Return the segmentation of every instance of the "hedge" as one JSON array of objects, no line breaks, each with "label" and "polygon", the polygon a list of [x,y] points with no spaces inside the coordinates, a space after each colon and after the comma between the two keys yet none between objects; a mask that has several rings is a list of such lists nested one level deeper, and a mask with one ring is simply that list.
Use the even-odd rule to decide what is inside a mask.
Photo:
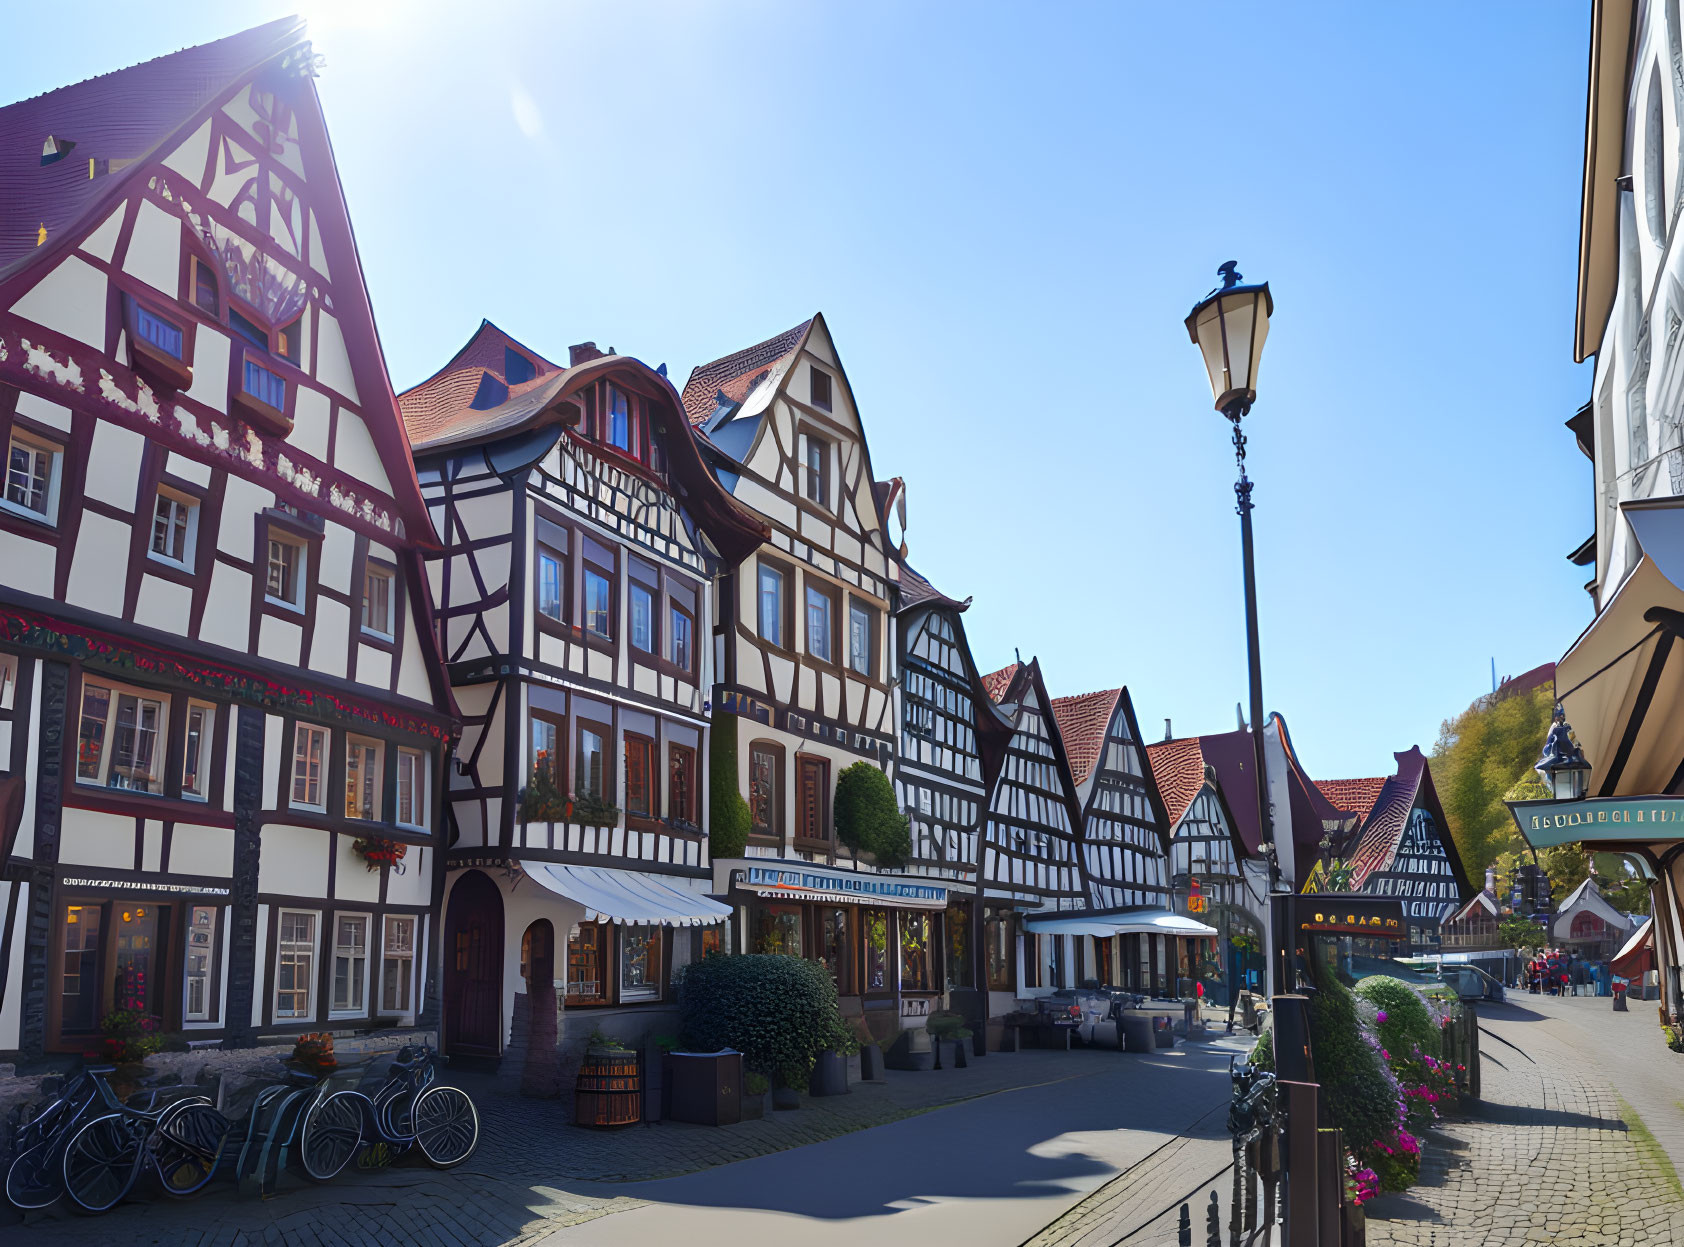
[{"label": "hedge", "polygon": [[805,1087],[815,1057],[825,1051],[851,1051],[858,1045],[842,1022],[834,981],[822,965],[801,958],[778,954],[717,954],[685,967],[679,980],[678,1002],[684,1043],[696,1052],[732,1048],[742,1053],[745,1069],[780,1078],[790,1086]]}]

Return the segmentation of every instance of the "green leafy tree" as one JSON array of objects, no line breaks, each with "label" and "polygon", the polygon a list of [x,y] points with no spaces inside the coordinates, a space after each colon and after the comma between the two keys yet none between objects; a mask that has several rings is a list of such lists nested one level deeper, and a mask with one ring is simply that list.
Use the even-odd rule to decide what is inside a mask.
[{"label": "green leafy tree", "polygon": [[1540,948],[1545,944],[1546,937],[1545,928],[1525,917],[1518,915],[1506,915],[1499,919],[1498,937],[1504,947],[1520,950]]},{"label": "green leafy tree", "polygon": [[904,866],[912,852],[908,817],[899,807],[892,783],[884,773],[871,763],[860,761],[849,766],[839,775],[834,802],[834,823],[838,839],[857,853],[870,852],[879,866],[894,868]]},{"label": "green leafy tree", "polygon": [[1455,718],[1444,723],[1430,760],[1434,783],[1471,886],[1482,887],[1484,869],[1509,846],[1514,823],[1502,800],[1527,777],[1538,758],[1550,725],[1554,704],[1553,686],[1544,687],[1498,700],[1483,697]]}]

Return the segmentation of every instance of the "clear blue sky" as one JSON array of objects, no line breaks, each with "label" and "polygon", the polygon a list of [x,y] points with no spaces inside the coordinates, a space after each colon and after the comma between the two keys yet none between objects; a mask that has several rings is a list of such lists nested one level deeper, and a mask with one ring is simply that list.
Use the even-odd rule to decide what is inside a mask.
[{"label": "clear blue sky", "polygon": [[[1392,751],[1432,744],[1441,720],[1489,688],[1491,658],[1501,676],[1558,657],[1590,617],[1581,572],[1562,557],[1591,532],[1590,469],[1561,425],[1588,396],[1589,372],[1570,361],[1589,4],[1096,5],[818,3],[517,4],[499,0],[303,0],[326,65],[320,84],[394,381],[401,389],[434,371],[486,316],[552,359],[586,338],[670,367],[672,375],[824,312],[862,409],[878,474],[907,477],[912,561],[949,594],[975,596],[967,628],[984,669],[1036,653],[1056,694],[1129,684],[1148,737],[1232,729],[1246,680],[1231,450],[1181,320],[1225,259],[1273,285],[1277,308],[1251,429],[1266,694],[1318,778],[1390,773]],[[18,98],[254,25],[297,6],[234,2],[23,6],[0,47],[0,98]]]}]

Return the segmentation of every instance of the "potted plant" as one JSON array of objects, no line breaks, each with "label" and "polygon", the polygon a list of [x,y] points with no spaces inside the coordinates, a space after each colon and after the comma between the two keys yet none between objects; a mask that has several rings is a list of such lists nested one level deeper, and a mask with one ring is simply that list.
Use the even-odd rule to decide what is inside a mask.
[{"label": "potted plant", "polygon": [[390,866],[395,873],[402,873],[404,869],[402,862],[407,853],[408,845],[402,842],[374,837],[365,837],[354,840],[352,850],[362,858],[368,871],[377,871],[383,866]]},{"label": "potted plant", "polygon": [[333,1037],[329,1032],[303,1034],[298,1038],[288,1059],[289,1063],[314,1077],[321,1078],[331,1074],[337,1067]]},{"label": "potted plant", "polygon": [[568,820],[570,804],[555,782],[547,751],[540,751],[527,785],[518,795],[519,814],[522,823],[537,822],[564,822]]},{"label": "potted plant", "polygon": [[743,1119],[762,1119],[767,1111],[767,1101],[771,1083],[764,1075],[753,1071],[745,1072],[741,1104],[741,1115]]},{"label": "potted plant", "polygon": [[618,822],[620,815],[619,808],[598,794],[588,792],[572,801],[572,818],[583,826],[612,827]]},{"label": "potted plant", "polygon": [[956,1011],[942,1010],[931,1014],[926,1023],[926,1029],[932,1037],[935,1054],[935,1068],[964,1068],[967,1064],[964,1040],[972,1038],[973,1032],[964,1025],[964,1019]]}]

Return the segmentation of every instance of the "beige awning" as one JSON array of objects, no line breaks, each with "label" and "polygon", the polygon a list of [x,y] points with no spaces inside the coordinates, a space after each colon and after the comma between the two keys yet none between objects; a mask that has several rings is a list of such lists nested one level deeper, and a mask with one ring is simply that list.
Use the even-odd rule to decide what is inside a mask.
[{"label": "beige awning", "polygon": [[1684,499],[1667,499],[1660,503],[1627,503],[1622,509],[1642,548],[1642,560],[1556,667],[1557,695],[1592,768],[1589,796],[1649,795],[1667,792],[1684,758],[1684,646],[1678,633],[1684,618]]}]

